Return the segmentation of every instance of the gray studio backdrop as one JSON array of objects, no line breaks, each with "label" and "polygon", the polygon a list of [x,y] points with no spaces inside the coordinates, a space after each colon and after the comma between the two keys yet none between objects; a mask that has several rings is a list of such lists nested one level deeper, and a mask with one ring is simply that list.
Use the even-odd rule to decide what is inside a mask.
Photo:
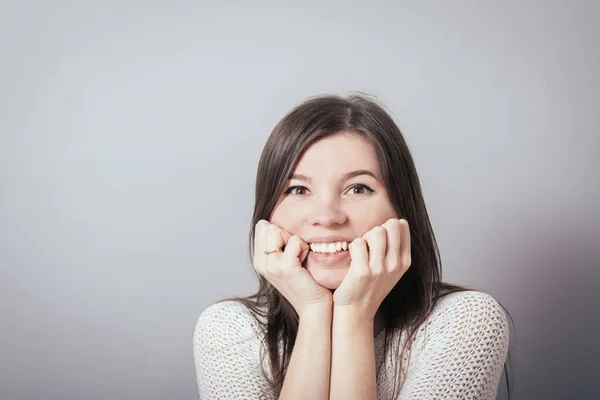
[{"label": "gray studio backdrop", "polygon": [[445,280],[477,287],[495,296],[513,315],[517,330],[514,365],[515,399],[590,399],[598,397],[600,249],[599,132],[600,8],[597,2],[511,1],[479,2],[296,2],[292,5],[279,2],[147,2],[126,0],[109,4],[101,1],[2,1],[0,9],[0,399],[197,399],[191,340],[196,319],[205,307],[226,296],[250,294],[256,286],[246,248],[258,155],[275,123],[295,104],[313,93],[363,91],[379,96],[397,120],[413,152],[442,256]]}]

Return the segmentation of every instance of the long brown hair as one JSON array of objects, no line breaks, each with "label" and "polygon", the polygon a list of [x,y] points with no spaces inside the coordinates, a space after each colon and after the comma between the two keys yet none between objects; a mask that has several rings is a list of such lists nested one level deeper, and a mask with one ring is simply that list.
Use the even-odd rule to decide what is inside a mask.
[{"label": "long brown hair", "polygon": [[[387,353],[392,333],[406,331],[408,337],[401,351],[398,345],[395,349],[398,361],[416,334],[419,327],[428,317],[439,299],[450,293],[475,290],[441,282],[441,261],[436,240],[427,211],[415,165],[408,147],[400,130],[391,117],[375,98],[362,94],[353,94],[346,98],[333,95],[321,95],[309,98],[290,111],[274,128],[264,147],[258,166],[255,191],[255,203],[249,237],[250,262],[253,260],[255,225],[261,218],[269,221],[278,200],[293,172],[296,164],[303,152],[313,143],[329,135],[344,131],[360,135],[372,144],[380,161],[383,178],[392,205],[397,214],[409,222],[411,236],[411,266],[383,301],[378,311],[382,318],[385,335],[384,358]],[[299,319],[294,307],[263,277],[258,274],[259,290],[253,295],[222,300],[234,300],[243,303],[255,317],[265,333],[261,349],[263,359],[268,356],[272,377],[262,369],[273,393],[280,394],[298,331]],[[401,390],[399,369],[395,366],[394,399]],[[510,388],[506,363],[504,367],[509,398]]]}]

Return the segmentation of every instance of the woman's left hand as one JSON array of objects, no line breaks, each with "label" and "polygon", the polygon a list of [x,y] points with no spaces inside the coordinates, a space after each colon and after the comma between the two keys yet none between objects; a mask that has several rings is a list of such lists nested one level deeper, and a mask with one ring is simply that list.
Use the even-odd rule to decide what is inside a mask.
[{"label": "woman's left hand", "polygon": [[393,218],[379,226],[375,226],[361,237],[352,241],[349,246],[351,261],[348,272],[339,287],[334,291],[333,298],[335,308],[351,312],[355,318],[366,319],[373,319],[381,303],[411,265],[410,229],[407,220]]}]

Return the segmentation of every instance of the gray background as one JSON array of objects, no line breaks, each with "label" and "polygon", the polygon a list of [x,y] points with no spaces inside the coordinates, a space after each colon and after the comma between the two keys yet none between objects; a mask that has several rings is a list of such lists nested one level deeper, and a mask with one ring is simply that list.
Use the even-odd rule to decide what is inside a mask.
[{"label": "gray background", "polygon": [[600,7],[597,2],[518,1],[474,2],[298,2],[292,5],[273,2],[169,2],[3,1],[0,6],[0,399],[197,399],[191,337],[197,317],[205,307],[225,296],[248,294],[256,288],[246,250],[257,160],[273,125],[295,104],[315,93],[364,90],[381,98],[403,130],[414,156],[441,251],[446,281],[474,286],[491,294],[510,310],[518,328],[514,350],[515,399],[590,399],[598,397],[600,245],[599,131]]}]

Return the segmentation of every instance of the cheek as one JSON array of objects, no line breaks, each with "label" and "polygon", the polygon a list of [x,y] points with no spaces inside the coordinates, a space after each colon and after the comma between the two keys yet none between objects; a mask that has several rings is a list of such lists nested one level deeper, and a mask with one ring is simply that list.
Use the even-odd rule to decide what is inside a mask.
[{"label": "cheek", "polygon": [[270,222],[292,233],[296,231],[301,225],[302,218],[297,208],[291,207],[286,204],[280,204],[274,211],[271,217]]},{"label": "cheek", "polygon": [[357,236],[358,237],[363,235],[376,226],[383,225],[388,219],[393,217],[393,215],[389,215],[385,210],[380,211],[378,210],[373,210],[369,213],[365,213],[364,210],[361,214],[354,216],[353,223],[354,231]]},{"label": "cheek", "polygon": [[392,218],[399,218],[391,205],[387,202],[383,202],[369,207],[369,212],[365,212],[364,208],[354,213],[353,218],[358,231],[365,233],[374,227],[384,224],[388,220]]}]

